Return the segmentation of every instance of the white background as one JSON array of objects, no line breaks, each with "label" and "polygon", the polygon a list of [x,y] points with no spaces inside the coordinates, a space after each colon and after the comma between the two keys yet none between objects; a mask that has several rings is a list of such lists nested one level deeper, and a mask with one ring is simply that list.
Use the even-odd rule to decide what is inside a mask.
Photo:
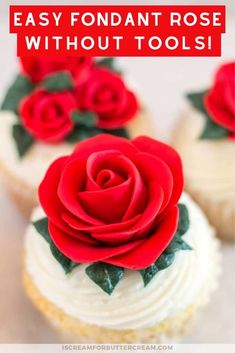
[{"label": "white background", "polygon": [[[121,58],[120,63],[137,86],[141,98],[146,105],[150,112],[153,126],[155,130],[156,137],[165,140],[169,139],[171,129],[184,106],[184,93],[188,91],[207,88],[210,83],[213,71],[221,61],[235,59],[235,14],[234,1],[154,1],[128,1],[128,4],[225,4],[227,5],[227,30],[223,38],[222,58]],[[31,342],[40,343],[57,342],[58,338],[54,332],[50,330],[42,317],[38,314],[25,297],[21,288],[20,279],[20,262],[24,230],[27,223],[19,214],[6,195],[2,186],[0,185],[0,301],[0,343],[27,343]],[[235,256],[234,245],[222,245],[223,257],[223,270],[219,287],[205,311],[193,334],[187,338],[184,342],[193,343],[235,343]],[[17,62],[15,58],[15,36],[8,33],[8,4],[82,4],[82,1],[22,1],[1,1],[0,5],[0,97],[2,97],[9,83],[17,70]],[[84,1],[83,4],[127,4],[125,1]],[[1,251],[8,255],[6,260],[2,260]],[[1,137],[1,123],[0,125],[0,139]]]}]

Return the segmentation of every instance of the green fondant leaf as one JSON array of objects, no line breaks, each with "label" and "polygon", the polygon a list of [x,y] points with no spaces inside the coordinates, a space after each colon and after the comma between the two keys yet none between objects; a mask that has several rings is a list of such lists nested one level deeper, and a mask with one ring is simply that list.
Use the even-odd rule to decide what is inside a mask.
[{"label": "green fondant leaf", "polygon": [[112,68],[114,64],[115,60],[115,58],[113,57],[106,57],[104,58],[103,58],[99,60],[97,60],[96,64],[99,66],[104,66],[110,68]]},{"label": "green fondant leaf", "polygon": [[48,229],[48,218],[46,217],[34,222],[33,221],[33,225],[39,234],[43,236],[43,237],[49,244],[51,252],[54,257],[60,264],[63,268],[66,274],[70,273],[75,267],[79,266],[79,264],[74,262],[67,257],[61,253],[52,240]]},{"label": "green fondant leaf", "polygon": [[100,262],[98,262],[91,265],[86,268],[86,273],[92,281],[96,283],[103,291],[110,295],[123,276],[124,274],[124,270],[123,268],[104,263]]},{"label": "green fondant leaf", "polygon": [[48,218],[46,217],[44,218],[43,218],[34,222],[33,221],[33,225],[39,234],[42,235],[45,240],[50,244],[51,240],[51,238],[48,229]]},{"label": "green fondant leaf", "polygon": [[104,129],[103,132],[106,133],[107,133],[120,137],[128,138],[129,139],[130,137],[126,129],[124,128],[120,128],[118,129],[114,129],[110,130],[112,129],[107,130],[109,129]]},{"label": "green fondant leaf", "polygon": [[18,114],[18,109],[20,101],[34,89],[34,86],[30,80],[25,76],[21,75],[17,75],[14,81],[9,88],[3,101],[1,107],[2,110],[8,110],[12,111],[16,114]]},{"label": "green fondant leaf", "polygon": [[218,125],[211,119],[207,116],[206,115],[206,120],[203,132],[202,133],[200,136],[200,139],[221,139],[225,138],[229,136],[229,131],[223,127],[219,125]]},{"label": "green fondant leaf", "polygon": [[80,125],[76,125],[74,129],[66,138],[68,142],[73,144],[84,140],[91,137],[95,136],[99,134],[106,133],[121,137],[129,138],[129,136],[125,128],[115,129],[110,130],[98,128],[99,127],[90,127],[90,128]]},{"label": "green fondant leaf", "polygon": [[99,66],[105,67],[112,71],[113,71],[121,75],[122,74],[120,70],[116,68],[115,63],[115,58],[113,57],[107,57],[103,58],[99,60],[97,60],[96,65]]},{"label": "green fondant leaf", "polygon": [[157,273],[158,272],[165,269],[170,266],[173,262],[175,257],[175,254],[173,253],[166,254],[164,251],[163,254],[158,258],[156,262],[146,269],[145,270],[141,270],[140,273],[143,279],[144,285],[145,287],[150,282]]},{"label": "green fondant leaf", "polygon": [[192,250],[191,246],[188,245],[181,237],[186,233],[189,228],[190,221],[188,212],[187,207],[183,204],[178,203],[179,211],[179,219],[178,224],[177,231],[173,239],[165,250],[161,255],[156,261],[156,262],[146,269],[139,271],[143,279],[144,285],[145,287],[149,283],[158,272],[170,266],[173,262],[175,257],[175,253],[180,250]]},{"label": "green fondant leaf", "polygon": [[48,91],[50,92],[54,92],[66,90],[69,90],[73,88],[73,83],[71,75],[67,72],[60,72],[58,73],[49,75],[42,83],[42,87]]},{"label": "green fondant leaf", "polygon": [[191,93],[187,95],[187,97],[193,106],[193,107],[199,111],[204,114],[205,120],[205,124],[204,129],[200,137],[200,139],[221,139],[225,138],[229,136],[229,131],[223,127],[217,124],[212,120],[208,114],[204,104],[204,97],[207,92],[207,90],[204,91],[195,93]]},{"label": "green fondant leaf", "polygon": [[189,219],[189,215],[187,207],[183,204],[179,203],[178,205],[179,211],[179,220],[178,224],[177,233],[182,236],[182,235],[186,233],[189,228],[190,223]]},{"label": "green fondant leaf", "polygon": [[157,263],[153,263],[152,265],[147,268],[143,270],[141,270],[139,271],[142,277],[144,284],[144,286],[148,286],[147,285],[157,273],[158,271],[159,273],[159,270],[156,264]]},{"label": "green fondant leaf", "polygon": [[19,157],[23,157],[32,145],[33,145],[34,141],[34,140],[30,134],[24,129],[22,125],[18,124],[14,124],[12,127],[12,134],[15,141]]},{"label": "green fondant leaf", "polygon": [[186,95],[188,99],[192,105],[196,110],[198,110],[204,114],[206,114],[206,111],[204,105],[204,97],[208,90],[203,90],[205,91],[202,91],[194,93],[190,93]]},{"label": "green fondant leaf", "polygon": [[182,242],[180,251],[181,250],[193,250],[193,249],[187,242],[183,241]]},{"label": "green fondant leaf", "polygon": [[168,246],[165,251],[167,254],[174,253],[180,250],[190,250],[192,249],[182,238],[177,232],[176,234],[171,242]]},{"label": "green fondant leaf", "polygon": [[164,252],[158,259],[156,262],[156,264],[159,270],[163,270],[168,267],[173,263],[175,256],[175,254],[168,254]]},{"label": "green fondant leaf", "polygon": [[50,248],[51,252],[54,257],[60,264],[63,268],[66,274],[69,274],[73,269],[79,265],[79,264],[72,261],[67,257],[59,251],[55,244],[54,244],[52,240],[51,240],[50,244]]},{"label": "green fondant leaf", "polygon": [[97,116],[95,113],[88,111],[82,111],[74,110],[72,113],[71,118],[76,125],[78,125],[89,128],[95,127],[97,124]]},{"label": "green fondant leaf", "polygon": [[76,126],[74,130],[66,137],[66,141],[73,144],[84,140],[90,137],[96,136],[97,134],[101,134],[102,132],[103,131],[98,128],[87,128],[79,126]]}]

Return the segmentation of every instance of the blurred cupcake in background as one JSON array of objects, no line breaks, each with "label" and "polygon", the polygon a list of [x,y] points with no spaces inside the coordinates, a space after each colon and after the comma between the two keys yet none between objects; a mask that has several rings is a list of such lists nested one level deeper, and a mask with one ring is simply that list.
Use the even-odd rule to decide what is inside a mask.
[{"label": "blurred cupcake in background", "polygon": [[183,161],[185,177],[185,188],[200,205],[208,217],[210,222],[216,229],[219,236],[226,240],[235,240],[235,143],[235,62],[229,62],[220,66],[215,74],[213,82],[209,88],[200,92],[188,94],[189,106],[187,110],[182,116],[173,134],[173,145],[179,152]]},{"label": "blurred cupcake in background", "polygon": [[140,130],[146,133],[151,132],[148,122],[135,93],[125,84],[125,79],[117,69],[113,58],[107,58],[96,60],[94,58],[74,57],[64,58],[20,58],[21,72],[17,76],[5,96],[0,114],[1,122],[0,157],[0,171],[11,196],[25,215],[29,215],[33,207],[37,205],[37,187],[50,163],[59,156],[70,153],[74,144],[87,138],[105,132],[118,136],[133,137],[138,134]]},{"label": "blurred cupcake in background", "polygon": [[39,188],[40,207],[36,208],[32,216],[32,224],[28,227],[25,238],[23,279],[26,292],[37,308],[54,324],[59,327],[65,339],[66,332],[70,333],[66,340],[77,342],[108,343],[169,343],[181,339],[190,329],[200,310],[208,301],[216,285],[220,266],[218,244],[213,229],[200,209],[183,190],[183,177],[181,159],[175,150],[169,146],[153,139],[142,136],[130,141],[124,138],[110,135],[99,135],[77,144],[72,154],[56,159],[49,168]]}]

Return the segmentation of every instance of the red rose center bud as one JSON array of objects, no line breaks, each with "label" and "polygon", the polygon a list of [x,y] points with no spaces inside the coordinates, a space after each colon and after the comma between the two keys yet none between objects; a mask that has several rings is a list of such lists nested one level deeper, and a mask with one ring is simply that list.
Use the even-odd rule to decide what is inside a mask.
[{"label": "red rose center bud", "polygon": [[96,178],[96,183],[101,186],[100,187],[104,189],[116,186],[124,182],[125,180],[123,177],[116,173],[111,170],[107,169],[103,169],[103,170],[99,172]]},{"label": "red rose center bud", "polygon": [[103,89],[99,90],[101,91],[97,93],[97,101],[101,103],[107,101],[111,100],[115,100],[115,93],[107,86],[108,87],[103,87]]},{"label": "red rose center bud", "polygon": [[30,95],[25,97],[20,105],[20,112],[22,123],[27,130],[33,135],[35,139],[41,140],[47,142],[57,142],[62,140],[73,130],[74,124],[71,119],[71,113],[76,107],[76,102],[72,94],[66,91],[60,92],[50,93],[41,89],[37,89]]},{"label": "red rose center bud", "polygon": [[49,231],[52,239],[58,249],[71,260],[78,263],[86,263],[99,261],[131,269],[142,269],[146,268],[156,261],[169,244],[174,236],[178,225],[178,209],[177,204],[183,188],[183,181],[181,160],[175,150],[164,144],[146,137],[141,137],[132,141],[109,135],[99,135],[78,144],[71,155],[56,160],[49,168],[39,188],[39,195],[41,204],[48,218]]},{"label": "red rose center bud", "polygon": [[115,129],[123,126],[136,115],[139,109],[137,98],[132,92],[128,90],[122,78],[115,73],[107,69],[100,67],[93,67],[90,71],[86,79],[82,84],[78,84],[76,90],[76,96],[79,108],[82,110],[93,111],[98,115],[98,126],[107,129]]}]

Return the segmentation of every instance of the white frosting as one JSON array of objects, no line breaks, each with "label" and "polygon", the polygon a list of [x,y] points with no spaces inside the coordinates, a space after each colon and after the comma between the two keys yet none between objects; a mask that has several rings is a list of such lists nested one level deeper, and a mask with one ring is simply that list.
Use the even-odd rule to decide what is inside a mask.
[{"label": "white frosting", "polygon": [[73,148],[71,144],[66,143],[50,144],[41,143],[37,141],[34,144],[23,158],[19,158],[15,142],[12,136],[12,125],[17,122],[17,118],[15,114],[9,111],[2,111],[0,114],[1,137],[0,138],[0,160],[3,165],[11,174],[16,176],[32,188],[35,189],[39,184],[43,178],[46,171],[51,163],[56,159],[62,156],[70,154]]},{"label": "white frosting", "polygon": [[[217,261],[217,242],[214,238],[214,232],[199,208],[187,195],[183,195],[181,201],[187,205],[190,217],[190,228],[184,236],[185,240],[193,247],[193,251],[177,251],[174,263],[167,269],[158,273],[148,285],[144,288],[141,276],[138,272],[126,270],[124,277],[115,288],[111,296],[108,295],[89,279],[84,270],[87,265],[82,265],[74,269],[71,274],[66,275],[60,265],[51,254],[47,242],[37,233],[32,225],[27,229],[26,244],[26,268],[36,286],[45,297],[68,314],[87,323],[114,329],[135,329],[149,327],[180,312],[201,299],[205,287],[213,287],[213,278],[218,270]],[[33,220],[40,219],[43,215],[43,211],[39,208],[34,211]]]},{"label": "white frosting", "polygon": [[205,122],[203,115],[194,109],[189,108],[181,118],[179,125],[176,130],[173,139],[174,145],[179,152],[183,161],[186,184],[191,191],[199,192],[207,198],[220,202],[228,202],[235,212],[235,190],[234,186],[235,172],[235,142],[226,139],[218,140],[201,140],[199,137],[203,130]]}]

